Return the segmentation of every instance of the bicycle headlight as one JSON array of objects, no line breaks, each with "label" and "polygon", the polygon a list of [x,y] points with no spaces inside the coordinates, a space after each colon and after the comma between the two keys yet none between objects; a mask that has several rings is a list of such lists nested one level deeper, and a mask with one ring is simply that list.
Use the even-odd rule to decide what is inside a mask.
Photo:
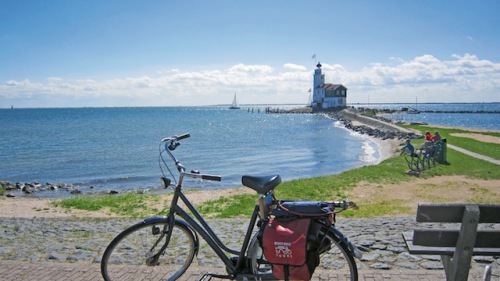
[{"label": "bicycle headlight", "polygon": [[163,186],[164,189],[168,188],[170,186],[171,182],[171,180],[165,177],[161,177],[161,181],[160,181]]}]

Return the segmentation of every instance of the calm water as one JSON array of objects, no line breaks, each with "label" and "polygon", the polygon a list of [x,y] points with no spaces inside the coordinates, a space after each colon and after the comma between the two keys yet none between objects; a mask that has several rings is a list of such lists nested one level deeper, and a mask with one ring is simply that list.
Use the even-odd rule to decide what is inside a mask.
[{"label": "calm water", "polygon": [[[78,185],[83,192],[96,192],[114,189],[125,190],[140,188],[159,189],[160,170],[158,166],[158,152],[160,139],[174,134],[191,133],[191,138],[184,140],[175,154],[188,170],[197,169],[205,173],[222,175],[223,179],[221,183],[203,182],[189,182],[196,188],[215,188],[241,186],[241,176],[245,174],[268,174],[279,173],[284,180],[337,173],[359,166],[376,163],[380,158],[376,145],[366,138],[337,127],[333,119],[317,115],[272,115],[244,110],[229,110],[224,107],[160,107],[156,108],[80,108],[58,109],[0,109],[0,180],[8,180],[12,182],[68,183]],[[44,197],[68,197],[68,191],[39,191],[35,196]]]},{"label": "calm water", "polygon": [[[188,170],[195,169],[205,173],[222,175],[223,181],[218,183],[197,181],[189,183],[192,187],[206,189],[241,186],[240,177],[245,174],[280,174],[284,180],[338,173],[359,166],[377,163],[380,157],[377,146],[369,139],[340,128],[337,122],[321,115],[279,115],[250,112],[244,108],[240,110],[229,110],[225,107],[208,107],[107,108],[31,109],[0,109],[0,179],[13,182],[68,183],[76,185],[81,190],[88,193],[113,190],[128,190],[143,188],[160,191],[158,159],[159,142],[163,137],[190,132],[192,137],[183,141],[175,153]],[[422,113],[413,115],[394,115],[389,117],[403,121],[426,122],[430,124],[461,127],[500,130],[500,114],[448,114]],[[500,104],[418,104],[418,110],[500,110]],[[69,197],[68,191],[40,191],[34,196],[43,197]],[[373,107],[399,109],[410,104],[369,104]]]},{"label": "calm water", "polygon": [[500,103],[451,103],[449,104],[437,103],[431,104],[366,104],[354,105],[357,107],[361,106],[366,107],[382,109],[390,109],[399,110],[404,107],[408,107],[424,111],[495,111],[499,113],[490,113],[433,113],[407,114],[387,114],[383,116],[393,120],[405,122],[424,122],[433,125],[480,129],[493,130],[500,130]]}]

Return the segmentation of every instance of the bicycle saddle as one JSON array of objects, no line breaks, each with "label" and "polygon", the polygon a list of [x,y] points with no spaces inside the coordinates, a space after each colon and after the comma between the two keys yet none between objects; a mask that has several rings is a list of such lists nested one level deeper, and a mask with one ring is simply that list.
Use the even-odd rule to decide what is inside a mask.
[{"label": "bicycle saddle", "polygon": [[270,191],[274,189],[275,187],[281,183],[281,178],[279,175],[261,176],[254,176],[244,175],[242,178],[242,184],[245,186],[250,188],[254,190],[259,194],[265,195]]}]

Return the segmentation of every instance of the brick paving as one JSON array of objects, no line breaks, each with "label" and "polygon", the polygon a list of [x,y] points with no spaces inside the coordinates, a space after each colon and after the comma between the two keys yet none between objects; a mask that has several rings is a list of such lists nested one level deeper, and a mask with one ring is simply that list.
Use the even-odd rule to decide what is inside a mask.
[{"label": "brick paving", "polygon": [[[5,281],[52,281],[59,280],[84,281],[102,280],[99,264],[93,263],[67,263],[45,262],[0,261],[0,280]],[[410,280],[418,281],[445,280],[444,270],[421,270],[361,270],[359,281],[365,281]],[[208,270],[194,267],[189,269],[183,276],[181,280],[196,280],[200,274]],[[319,277],[312,280],[343,280],[333,272],[329,272],[323,271]],[[482,280],[482,271],[475,269],[470,272],[469,280]],[[224,268],[209,268],[213,272],[224,273]],[[211,280],[221,280],[215,278]]]}]

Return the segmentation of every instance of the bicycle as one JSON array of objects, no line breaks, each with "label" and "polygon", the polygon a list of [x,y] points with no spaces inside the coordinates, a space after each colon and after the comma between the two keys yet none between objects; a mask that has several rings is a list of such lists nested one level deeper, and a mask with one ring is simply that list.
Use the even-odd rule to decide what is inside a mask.
[{"label": "bicycle", "polygon": [[421,170],[421,160],[418,154],[414,153],[406,153],[405,155],[405,159],[407,163],[408,168],[413,172],[420,172]]},{"label": "bicycle", "polygon": [[426,144],[428,145],[423,145],[420,149],[420,154],[419,156],[421,160],[421,165],[424,170],[427,165],[427,169],[434,167],[435,167],[436,157],[435,148],[434,144]]},{"label": "bicycle", "polygon": [[[264,256],[260,241],[261,230],[270,217],[273,209],[279,204],[284,204],[285,200],[276,200],[273,190],[281,183],[280,175],[260,176],[242,176],[242,184],[258,192],[259,197],[254,209],[240,250],[230,249],[220,240],[182,191],[184,178],[190,178],[221,182],[222,176],[203,174],[193,169],[190,173],[172,153],[180,145],[179,141],[189,137],[189,133],[165,138],[161,141],[159,162],[162,173],[162,182],[165,188],[173,187],[174,191],[168,215],[147,218],[121,232],[106,248],[101,261],[101,272],[104,279],[109,281],[122,280],[176,280],[182,276],[192,263],[200,248],[200,235],[226,266],[227,274],[205,272],[198,280],[209,280],[213,277],[236,280],[275,280],[269,263]],[[318,233],[322,238],[318,248],[320,259],[320,266],[324,269],[333,269],[335,273],[344,275],[347,280],[357,280],[358,276],[355,258],[361,258],[360,250],[332,224],[318,222]],[[175,178],[164,157],[165,153],[172,160],[178,173],[178,179],[174,184],[166,176],[163,167],[167,168],[175,182]],[[345,210],[355,204],[345,201],[329,203],[336,209],[335,214]],[[179,205],[180,201],[188,208],[188,213]],[[285,201],[289,202],[302,202],[300,201]],[[229,258],[226,253],[233,256]]]}]

